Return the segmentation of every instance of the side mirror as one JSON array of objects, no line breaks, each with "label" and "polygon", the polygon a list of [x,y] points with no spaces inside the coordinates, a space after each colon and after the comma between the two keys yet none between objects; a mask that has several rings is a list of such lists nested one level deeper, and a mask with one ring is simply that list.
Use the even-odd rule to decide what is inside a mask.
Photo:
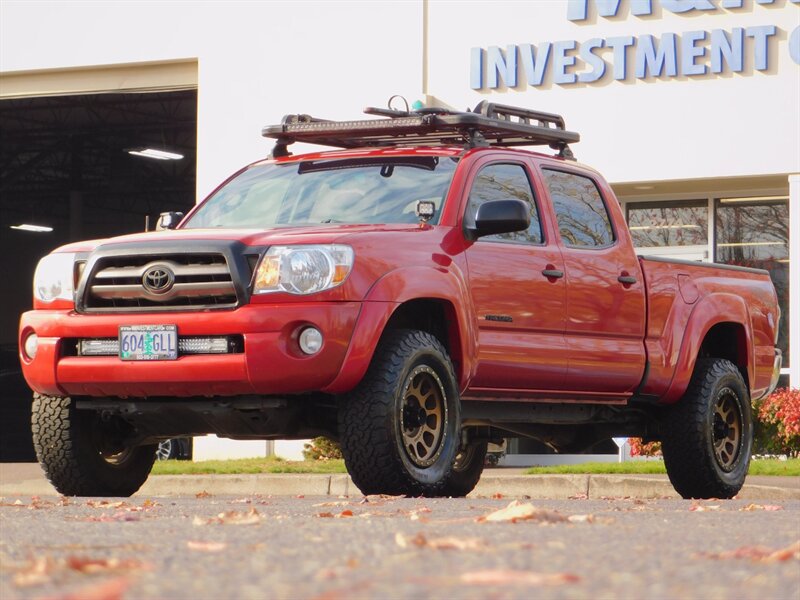
[{"label": "side mirror", "polygon": [[479,206],[475,220],[475,226],[471,233],[474,239],[484,236],[496,234],[513,232],[526,230],[530,225],[530,214],[528,205],[520,200],[513,199],[509,200],[497,200],[485,202]]},{"label": "side mirror", "polygon": [[176,228],[184,216],[184,212],[175,212],[172,211],[168,212],[160,213],[159,219],[156,225],[156,231],[171,230]]}]

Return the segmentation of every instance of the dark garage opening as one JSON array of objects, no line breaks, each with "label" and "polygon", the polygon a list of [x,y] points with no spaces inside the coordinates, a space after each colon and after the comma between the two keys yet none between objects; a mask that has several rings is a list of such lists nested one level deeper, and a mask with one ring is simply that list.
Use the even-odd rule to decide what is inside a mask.
[{"label": "dark garage opening", "polygon": [[[35,461],[30,434],[30,391],[21,375],[17,349],[17,330],[19,314],[31,308],[32,275],[40,258],[59,246],[71,242],[143,231],[147,215],[152,228],[160,211],[187,211],[195,203],[197,107],[197,90],[145,93],[116,93],[0,100],[0,308],[0,462]],[[149,149],[183,155],[182,159],[166,160],[128,153]],[[12,229],[21,225],[42,226],[53,230],[40,232]]]}]

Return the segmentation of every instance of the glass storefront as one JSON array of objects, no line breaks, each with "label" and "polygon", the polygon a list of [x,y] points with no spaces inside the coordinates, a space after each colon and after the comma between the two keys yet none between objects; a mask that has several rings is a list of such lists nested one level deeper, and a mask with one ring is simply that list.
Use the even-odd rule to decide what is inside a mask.
[{"label": "glass storefront", "polygon": [[765,269],[769,272],[776,289],[782,314],[778,344],[784,354],[783,364],[786,369],[789,365],[789,196],[755,196],[751,197],[668,201],[649,201],[627,202],[625,206],[626,217],[637,252],[642,255],[652,255],[691,260],[711,260],[721,263]]},{"label": "glass storefront", "polygon": [[714,256],[716,262],[735,265],[765,269],[769,271],[777,293],[782,314],[778,344],[784,355],[784,365],[789,366],[789,349],[788,328],[789,316],[789,210],[788,197],[726,198],[715,200],[715,241]]},{"label": "glass storefront", "polygon": [[628,223],[635,247],[644,248],[706,245],[708,241],[708,200],[691,201],[682,201],[630,203],[626,205]]}]

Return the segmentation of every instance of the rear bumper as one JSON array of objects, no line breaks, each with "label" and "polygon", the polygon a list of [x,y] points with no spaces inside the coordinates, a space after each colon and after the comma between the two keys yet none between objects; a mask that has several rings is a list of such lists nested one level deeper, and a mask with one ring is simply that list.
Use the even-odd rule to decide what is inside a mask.
[{"label": "rear bumper", "polygon": [[781,372],[782,364],[782,350],[775,348],[775,354],[772,373],[768,390],[766,391],[765,396],[771,394],[777,387]]},{"label": "rear bumper", "polygon": [[[29,311],[22,315],[20,326],[20,348],[31,331],[39,335],[39,348],[33,361],[20,352],[23,373],[30,387],[43,394],[64,395],[136,397],[161,396],[228,396],[244,394],[291,394],[324,389],[338,378],[363,305],[358,302],[331,302],[327,303],[251,304],[232,311],[199,313],[85,315],[69,310]],[[226,354],[182,356],[174,361],[130,362],[111,356],[69,356],[70,340],[90,338],[116,338],[120,325],[145,325],[150,324],[176,324],[179,336],[243,335],[244,351],[238,354]],[[313,356],[304,356],[295,343],[298,329],[312,324],[324,334],[323,348]]]}]

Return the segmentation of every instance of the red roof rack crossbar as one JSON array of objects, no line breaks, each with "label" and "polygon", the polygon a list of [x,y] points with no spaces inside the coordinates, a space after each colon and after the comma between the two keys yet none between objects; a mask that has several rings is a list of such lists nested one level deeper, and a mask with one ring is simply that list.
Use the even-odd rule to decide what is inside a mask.
[{"label": "red roof rack crossbar", "polygon": [[264,126],[262,136],[277,140],[271,156],[276,157],[289,155],[287,146],[295,141],[342,148],[430,145],[499,146],[504,147],[538,145],[547,145],[560,151],[560,156],[573,159],[568,144],[579,141],[579,134],[565,129],[564,119],[558,115],[482,101],[472,112],[459,112],[437,108],[425,108],[414,111],[404,111],[389,109],[366,108],[364,112],[389,117],[366,120],[333,121],[316,118],[304,114],[286,115],[279,125]]}]

